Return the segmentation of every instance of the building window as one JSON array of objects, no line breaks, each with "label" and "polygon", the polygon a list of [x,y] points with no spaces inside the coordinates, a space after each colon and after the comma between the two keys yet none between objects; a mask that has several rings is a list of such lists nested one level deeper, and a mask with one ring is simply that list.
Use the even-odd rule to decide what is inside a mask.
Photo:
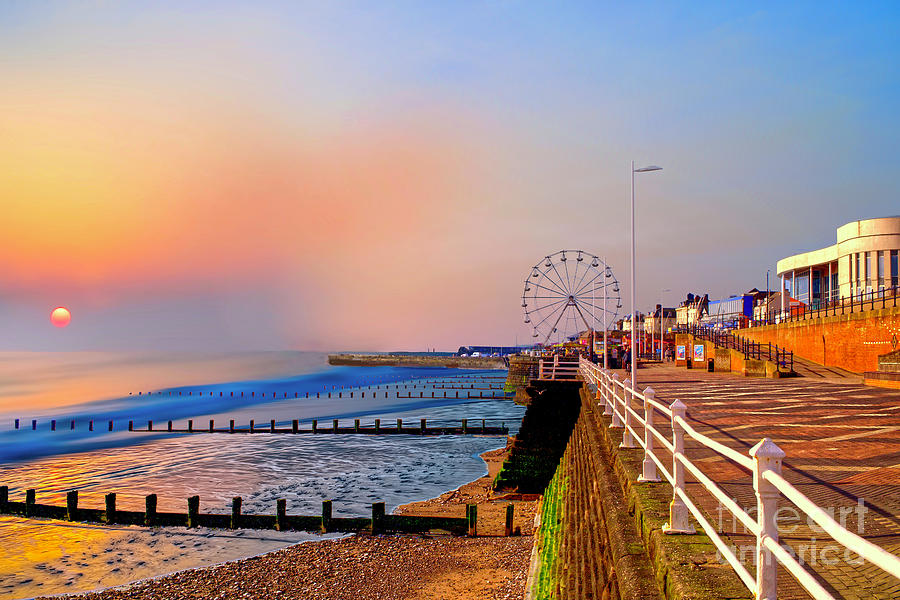
[{"label": "building window", "polygon": [[860,253],[854,253],[854,272],[855,288],[858,292],[861,286],[860,267]]},{"label": "building window", "polygon": [[871,252],[865,252],[865,260],[864,287],[868,288],[872,286],[873,284]]},{"label": "building window", "polygon": [[891,283],[892,287],[898,287],[898,275],[900,275],[898,272],[898,250],[891,250]]},{"label": "building window", "polygon": [[885,271],[884,267],[885,251],[877,251],[877,264],[878,288],[884,288],[885,284]]},{"label": "building window", "polygon": [[837,300],[839,293],[839,280],[837,272],[833,272],[831,276],[830,293],[832,300]]}]

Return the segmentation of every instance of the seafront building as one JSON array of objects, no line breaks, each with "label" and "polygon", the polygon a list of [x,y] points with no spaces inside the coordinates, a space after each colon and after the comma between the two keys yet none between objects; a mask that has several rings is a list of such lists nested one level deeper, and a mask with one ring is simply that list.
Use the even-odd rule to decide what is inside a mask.
[{"label": "seafront building", "polygon": [[836,244],[824,248],[787,257],[778,261],[776,267],[777,276],[781,278],[780,311],[786,311],[788,295],[814,308],[825,302],[837,300],[842,297],[862,297],[885,292],[885,288],[895,288],[899,285],[898,254],[900,250],[900,216],[894,216],[854,221],[837,228]]}]

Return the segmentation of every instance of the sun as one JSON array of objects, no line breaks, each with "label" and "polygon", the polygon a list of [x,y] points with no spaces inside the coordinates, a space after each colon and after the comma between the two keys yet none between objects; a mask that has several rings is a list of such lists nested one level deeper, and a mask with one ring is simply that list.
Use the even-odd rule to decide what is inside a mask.
[{"label": "sun", "polygon": [[56,307],[51,313],[50,321],[53,325],[60,328],[66,327],[71,322],[71,314],[67,308],[63,307]]}]

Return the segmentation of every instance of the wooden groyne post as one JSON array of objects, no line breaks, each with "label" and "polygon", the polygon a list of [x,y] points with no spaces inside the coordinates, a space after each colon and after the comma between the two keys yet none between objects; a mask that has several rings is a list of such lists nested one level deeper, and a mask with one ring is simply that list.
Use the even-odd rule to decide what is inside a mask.
[{"label": "wooden groyne post", "polygon": [[116,522],[116,493],[109,493],[105,495],[105,521],[108,525]]},{"label": "wooden groyne post", "polygon": [[382,533],[384,532],[385,502],[372,503],[372,524],[371,529],[373,535]]},{"label": "wooden groyne post", "polygon": [[232,500],[231,515],[230,525],[230,529],[236,529],[240,528],[241,513],[242,505],[242,498],[238,496],[234,496]]},{"label": "wooden groyne post", "polygon": [[188,498],[187,502],[188,504],[187,527],[190,528],[195,528],[199,526],[199,504],[200,500],[199,496],[195,495]]},{"label": "wooden groyne post", "polygon": [[144,525],[149,527],[154,525],[156,523],[157,503],[157,494],[150,494],[145,497],[145,504]]},{"label": "wooden groyne post", "polygon": [[321,532],[326,533],[331,530],[332,514],[332,500],[326,500],[322,502],[322,513]]}]

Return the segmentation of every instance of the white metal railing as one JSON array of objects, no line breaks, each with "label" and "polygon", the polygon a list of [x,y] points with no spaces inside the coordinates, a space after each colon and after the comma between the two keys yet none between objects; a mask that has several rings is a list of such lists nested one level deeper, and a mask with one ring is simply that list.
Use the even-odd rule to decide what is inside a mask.
[{"label": "white metal railing", "polygon": [[560,363],[559,359],[559,355],[554,355],[552,362],[539,359],[539,379],[556,380],[558,375],[563,376],[567,379],[575,379],[575,376],[581,371],[580,362],[576,362]]},{"label": "white metal railing", "polygon": [[[688,519],[691,514],[757,600],[777,600],[777,567],[779,563],[816,599],[834,600],[832,596],[788,549],[779,544],[776,518],[778,499],[783,495],[840,545],[895,577],[900,578],[900,557],[847,530],[781,476],[784,452],[768,438],[764,438],[745,455],[698,432],[686,419],[686,406],[677,399],[668,406],[656,401],[654,389],[648,387],[641,393],[632,387],[630,380],[620,381],[619,376],[582,357],[579,364],[583,380],[595,389],[597,402],[603,406],[604,415],[613,417],[610,428],[624,428],[621,448],[642,448],[644,453],[640,482],[659,482],[658,471],[674,487],[668,523],[664,524],[663,531],[672,534],[696,532]],[[750,472],[757,498],[756,519],[746,512],[684,454],[685,435]],[[685,486],[685,469],[756,538],[756,575],[751,575],[731,548],[688,495]],[[669,418],[672,430],[671,441],[653,425],[655,411]],[[673,456],[670,472],[653,449],[657,441]],[[643,415],[633,408],[635,398],[643,403]],[[635,427],[642,429],[643,435],[639,435]]]}]

